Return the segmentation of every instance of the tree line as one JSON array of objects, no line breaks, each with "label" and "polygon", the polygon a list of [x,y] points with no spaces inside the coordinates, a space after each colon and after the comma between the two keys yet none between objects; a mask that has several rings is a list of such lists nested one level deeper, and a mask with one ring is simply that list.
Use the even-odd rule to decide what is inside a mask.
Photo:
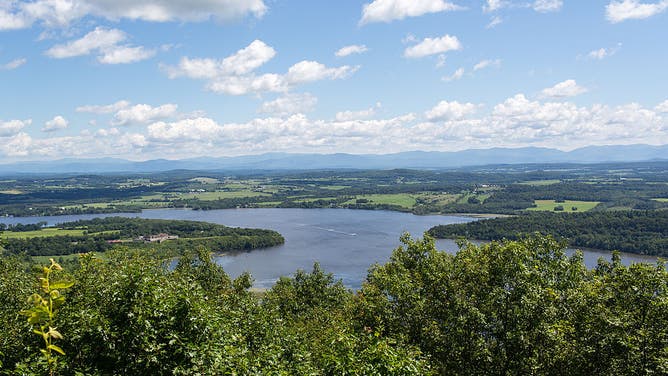
[{"label": "tree line", "polygon": [[533,237],[478,246],[463,242],[456,256],[435,250],[433,238],[413,239],[406,235],[387,263],[371,267],[361,290],[352,293],[316,264],[311,272],[297,271],[293,276],[283,277],[264,294],[251,293],[252,277],[245,273],[232,281],[204,249],[194,250],[180,258],[175,268],[164,268],[164,262],[138,250],[113,251],[103,260],[89,254],[81,257],[77,266],[64,270],[53,269],[52,286],[62,286],[60,305],[52,320],[58,334],[48,337],[62,353],[51,352],[48,365],[42,352],[44,341],[33,332],[40,320],[29,321],[18,312],[34,312],[26,298],[40,290],[34,270],[14,257],[0,258],[0,322],[0,374],[45,374],[49,368],[59,375],[218,375],[222,374],[363,375],[635,375],[665,374],[668,368],[668,274],[664,264],[623,266],[618,254],[588,271],[579,253],[567,258],[562,244],[549,237]]},{"label": "tree line", "polygon": [[15,224],[10,224],[0,223],[0,231],[24,232],[34,231],[38,231],[45,227],[48,223],[44,221],[41,221],[36,223],[30,224],[23,224],[19,223]]},{"label": "tree line", "polygon": [[618,250],[627,252],[657,256],[668,257],[668,210],[655,210],[651,211],[620,211],[569,213],[554,213],[550,212],[528,213],[512,217],[488,219],[467,223],[435,226],[428,231],[431,235],[438,238],[463,238],[485,240],[518,239],[528,234],[536,232],[546,235],[551,235],[563,240],[572,246],[608,250]]},{"label": "tree line", "polygon": [[145,249],[157,249],[174,255],[190,247],[206,247],[215,252],[236,251],[245,251],[284,244],[284,238],[274,230],[228,227],[223,225],[204,222],[116,217],[108,217],[89,220],[81,220],[59,224],[57,228],[66,230],[77,229],[85,229],[83,236],[69,235],[57,235],[45,237],[21,238],[10,238],[5,240],[6,252],[18,255],[23,254],[30,256],[52,256],[91,252],[104,252],[114,247],[109,240],[120,240],[131,241],[141,236],[148,236],[163,233],[179,236],[179,239],[168,241],[160,244],[140,242],[124,243],[127,247]]}]

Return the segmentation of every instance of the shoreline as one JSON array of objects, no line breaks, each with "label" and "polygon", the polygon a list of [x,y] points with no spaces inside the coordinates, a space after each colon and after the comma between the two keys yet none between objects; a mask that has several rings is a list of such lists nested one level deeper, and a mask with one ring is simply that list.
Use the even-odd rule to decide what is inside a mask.
[{"label": "shoreline", "polygon": [[9,218],[13,219],[26,218],[64,217],[68,216],[89,215],[113,216],[120,214],[138,214],[145,211],[162,210],[181,210],[200,211],[204,212],[218,210],[271,209],[299,209],[310,210],[329,209],[352,210],[385,211],[400,213],[411,214],[417,216],[456,216],[483,219],[512,217],[516,215],[493,213],[472,213],[466,212],[462,213],[450,212],[446,213],[440,212],[417,214],[410,211],[400,210],[394,210],[386,208],[360,208],[338,207],[318,208],[268,207],[222,208],[224,209],[195,209],[184,207],[166,207],[162,208],[143,208],[136,211],[129,212],[127,211],[109,212],[71,213],[67,213],[47,215],[35,215],[17,216],[4,214],[0,216],[0,222],[2,222],[2,218]]}]

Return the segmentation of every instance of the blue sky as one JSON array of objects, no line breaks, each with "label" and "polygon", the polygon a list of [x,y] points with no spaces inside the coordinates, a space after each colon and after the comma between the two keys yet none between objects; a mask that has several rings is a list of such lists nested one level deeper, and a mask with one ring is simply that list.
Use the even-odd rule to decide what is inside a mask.
[{"label": "blue sky", "polygon": [[623,144],[668,144],[668,0],[377,0],[373,1],[187,0],[44,0],[24,1],[0,0],[0,162],[113,156],[137,160],[255,154],[267,152],[385,153],[415,150],[451,151],[472,148],[540,146],[567,150],[590,145]]}]

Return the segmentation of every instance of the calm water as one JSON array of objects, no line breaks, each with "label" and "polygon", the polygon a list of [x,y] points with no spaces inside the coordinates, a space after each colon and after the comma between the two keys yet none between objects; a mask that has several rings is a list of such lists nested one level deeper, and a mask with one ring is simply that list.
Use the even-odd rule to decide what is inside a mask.
[{"label": "calm water", "polygon": [[[433,225],[468,222],[476,219],[459,216],[416,216],[411,214],[387,211],[374,211],[343,209],[236,209],[201,211],[174,209],[157,209],[135,213],[113,214],[119,216],[161,219],[175,219],[205,221],[236,227],[251,227],[272,229],[281,233],[286,240],[284,245],[250,252],[216,257],[216,261],[234,278],[246,270],[254,276],[256,287],[269,287],[282,275],[288,275],[299,269],[310,270],[316,260],[328,272],[343,280],[344,285],[358,289],[370,265],[387,261],[392,251],[400,244],[399,237],[404,231],[419,237]],[[89,219],[111,215],[76,215],[72,216],[42,217],[0,218],[0,223],[34,223],[45,220],[49,225],[83,219]],[[589,267],[594,267],[599,257],[610,258],[610,252],[584,250],[585,262]],[[637,262],[654,262],[657,258],[628,254],[623,254],[624,263]],[[451,240],[437,240],[437,248],[454,253],[458,246]]]}]

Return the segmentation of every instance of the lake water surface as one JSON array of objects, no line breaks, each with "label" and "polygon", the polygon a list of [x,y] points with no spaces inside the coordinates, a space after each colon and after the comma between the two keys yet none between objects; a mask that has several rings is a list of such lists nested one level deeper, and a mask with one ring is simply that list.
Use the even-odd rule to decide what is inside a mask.
[{"label": "lake water surface", "polygon": [[[141,213],[111,214],[117,216],[204,221],[236,227],[250,227],[276,230],[285,237],[285,244],[275,247],[230,255],[217,256],[216,260],[233,278],[247,270],[254,276],[256,287],[270,287],[281,275],[289,275],[298,269],[311,270],[314,262],[319,262],[324,270],[332,273],[350,288],[359,288],[371,264],[386,262],[394,249],[400,244],[399,238],[404,231],[418,238],[431,227],[440,224],[462,223],[477,220],[471,217],[434,215],[420,216],[398,212],[343,209],[273,209],[233,209],[202,211],[178,209],[166,209],[146,210]],[[102,214],[47,217],[0,218],[0,223],[34,223],[45,220],[49,225],[83,219],[110,216]],[[589,268],[595,266],[599,257],[610,258],[610,252],[590,250],[584,250],[585,262]],[[623,254],[623,263],[638,262],[656,262],[656,257],[627,254]],[[436,244],[438,249],[453,253],[458,249],[453,240],[437,240]]]}]

